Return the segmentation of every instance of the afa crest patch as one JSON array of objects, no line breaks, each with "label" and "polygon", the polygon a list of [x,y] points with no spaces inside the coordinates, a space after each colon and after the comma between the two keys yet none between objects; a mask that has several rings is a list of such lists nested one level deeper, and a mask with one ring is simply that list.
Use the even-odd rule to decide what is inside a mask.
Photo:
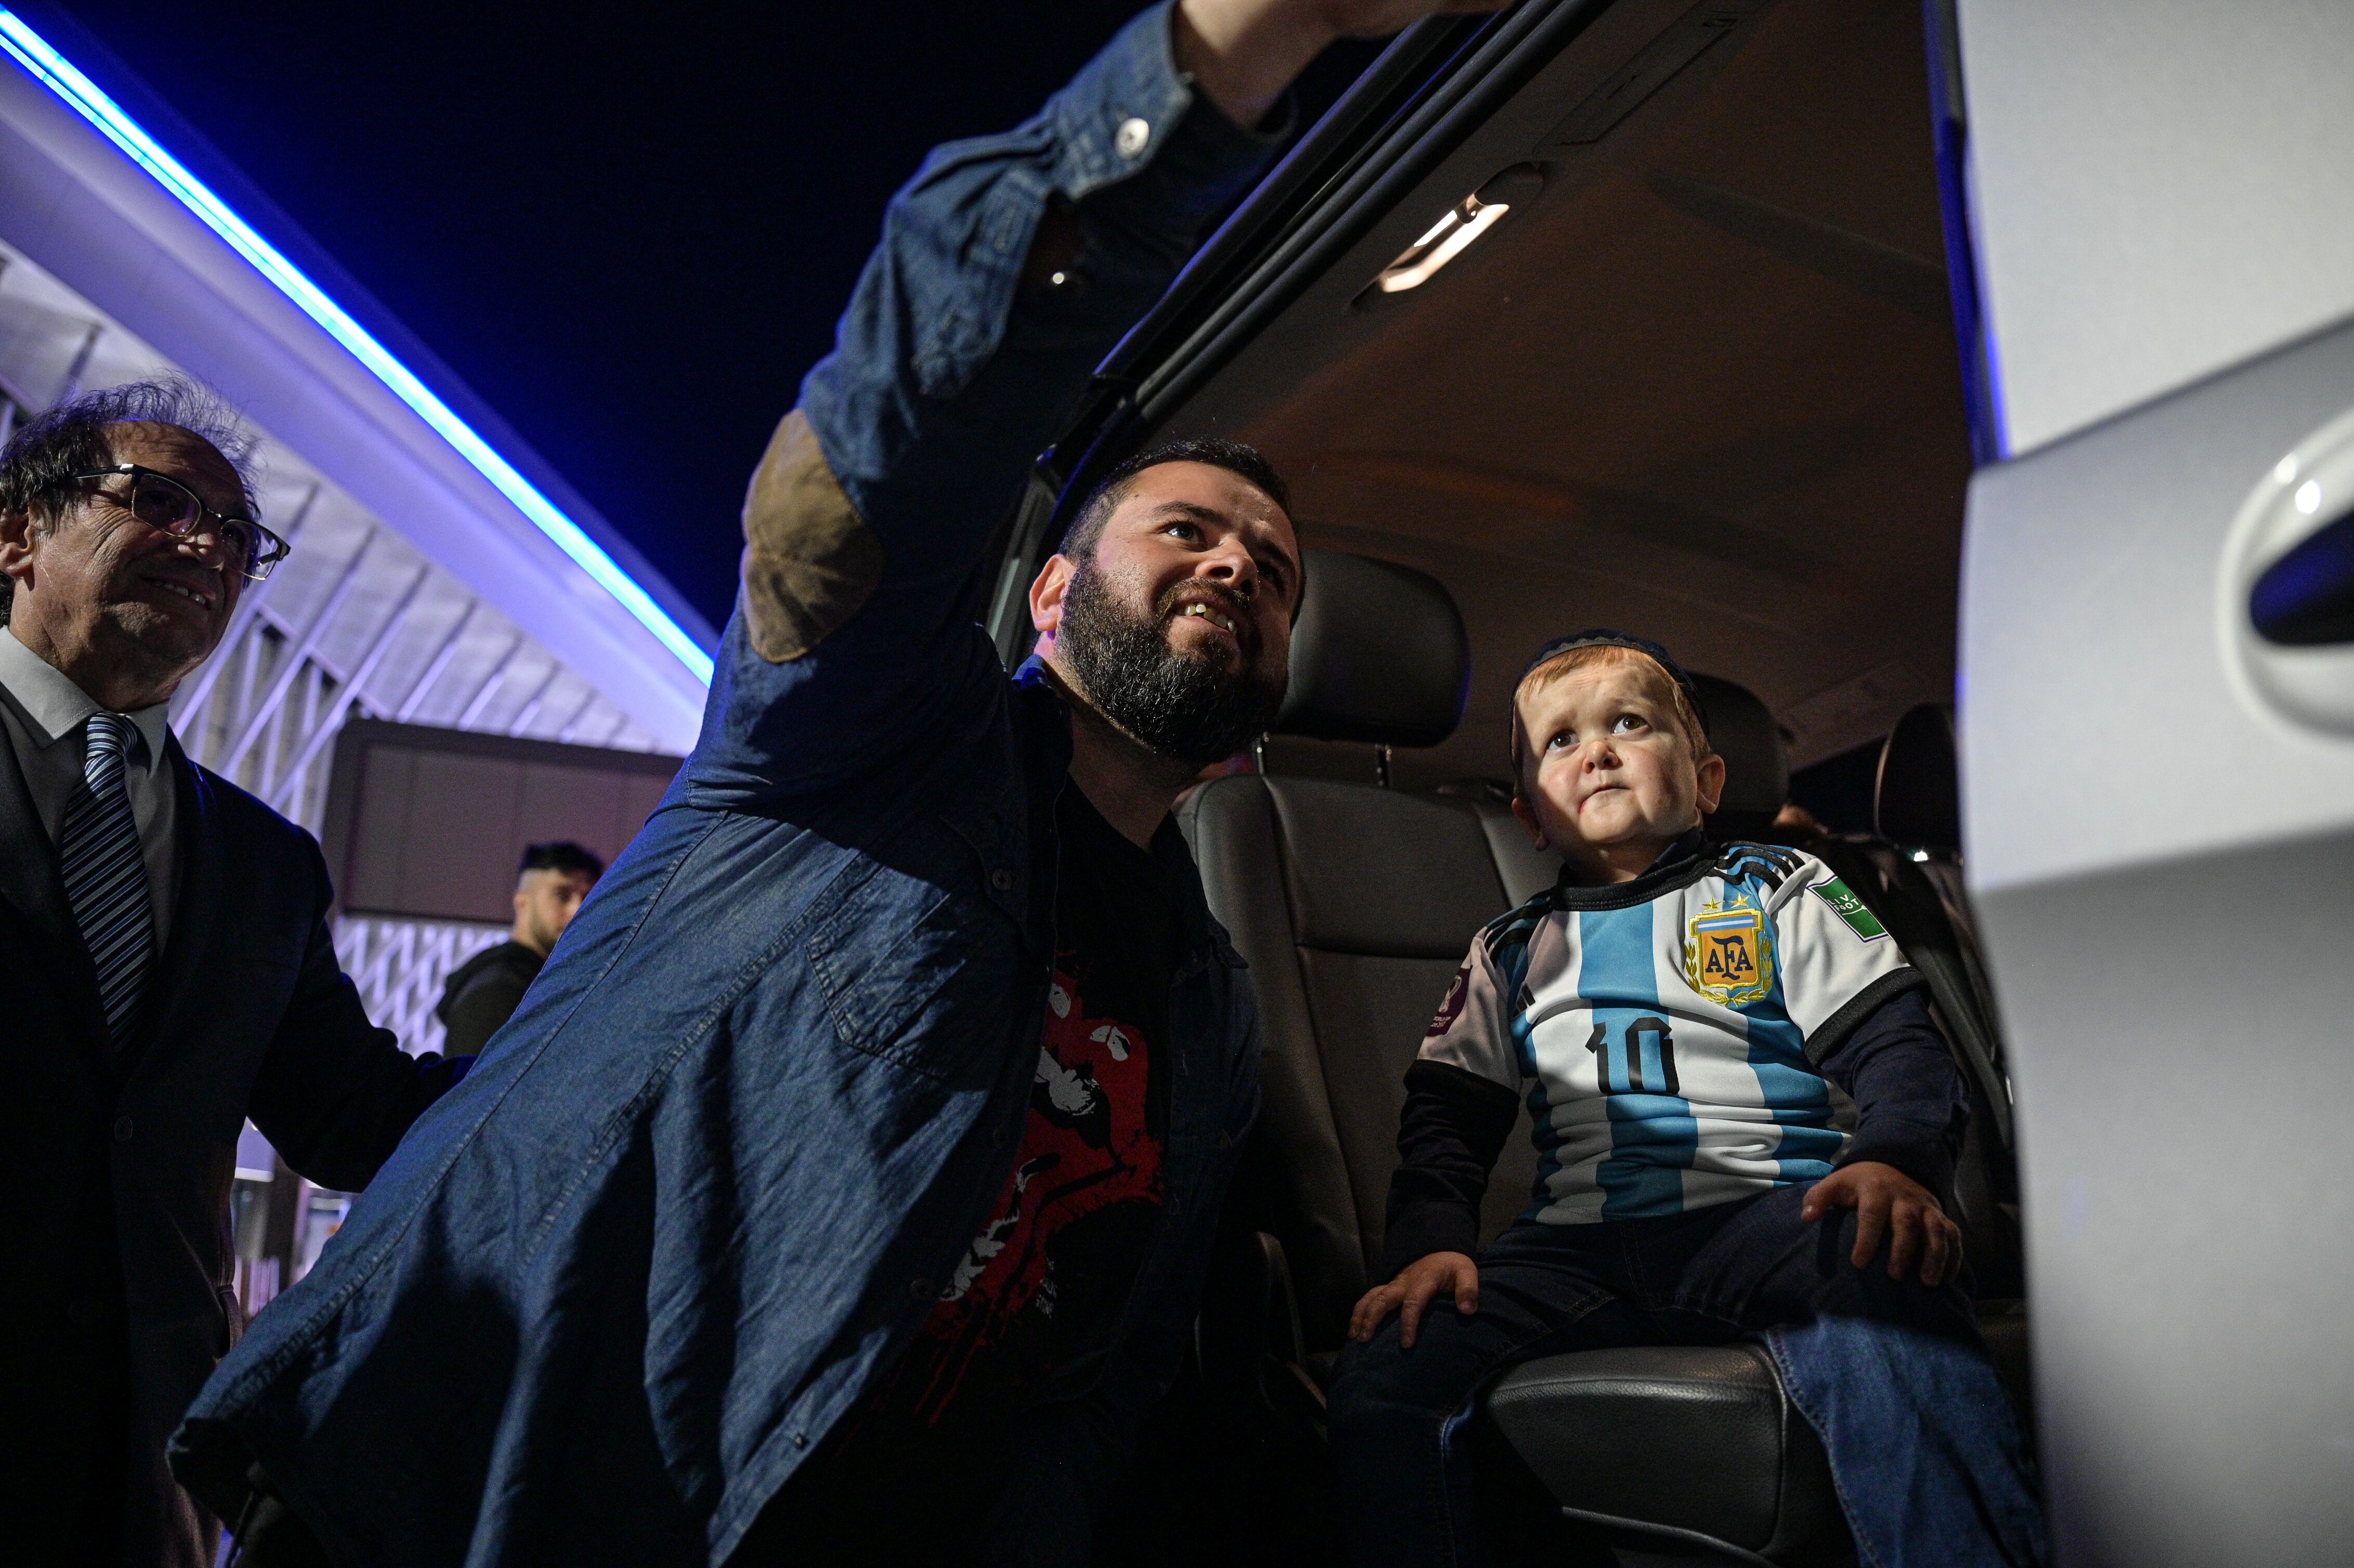
[{"label": "afa crest patch", "polygon": [[1691,919],[1685,955],[1686,977],[1695,991],[1719,1003],[1733,1008],[1767,997],[1774,982],[1774,946],[1762,909],[1739,905],[1724,908],[1706,908]]}]

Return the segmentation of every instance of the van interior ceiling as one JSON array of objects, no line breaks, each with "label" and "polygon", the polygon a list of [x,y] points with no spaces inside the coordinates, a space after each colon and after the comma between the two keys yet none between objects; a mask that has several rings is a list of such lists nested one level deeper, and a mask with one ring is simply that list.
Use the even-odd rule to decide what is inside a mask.
[{"label": "van interior ceiling", "polygon": [[[1400,788],[1503,774],[1500,717],[1522,661],[1545,638],[1581,625],[1613,625],[1666,641],[1688,665],[1741,681],[1774,707],[1800,767],[1885,732],[1902,712],[1953,694],[1959,537],[1970,451],[1949,305],[1920,5],[1911,0],[1618,0],[1167,420],[1167,436],[1230,435],[1264,448],[1290,481],[1303,544],[1399,561],[1434,574],[1463,607],[1474,646],[1469,719],[1445,745],[1394,758]],[[1372,281],[1464,196],[1503,190],[1512,209],[1419,286],[1384,293]],[[1368,747],[1278,737],[1268,748],[1276,770],[1367,779]],[[1696,37],[1713,40],[1659,81]]]}]

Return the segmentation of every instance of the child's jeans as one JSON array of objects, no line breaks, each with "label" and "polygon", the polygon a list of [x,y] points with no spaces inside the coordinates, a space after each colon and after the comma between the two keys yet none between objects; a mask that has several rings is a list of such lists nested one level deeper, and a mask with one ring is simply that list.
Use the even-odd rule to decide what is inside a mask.
[{"label": "child's jeans", "polygon": [[2028,1568],[2043,1561],[2042,1521],[2008,1399],[1987,1360],[1966,1296],[1952,1283],[1934,1289],[1887,1277],[1886,1250],[1863,1270],[1848,1262],[1856,1232],[1853,1211],[1839,1211],[1810,1226],[1798,1218],[1807,1186],[1791,1186],[1678,1216],[1578,1225],[1519,1224],[1500,1236],[1480,1259],[1479,1310],[1467,1318],[1443,1297],[1430,1304],[1414,1348],[1402,1350],[1394,1314],[1369,1344],[1350,1346],[1340,1360],[1329,1409],[1352,1564],[1466,1568],[1486,1562],[1477,1531],[1466,1426],[1476,1394],[1511,1364],[1576,1349],[1765,1340],[1798,1408],[1824,1438],[1841,1499],[1865,1567]]}]

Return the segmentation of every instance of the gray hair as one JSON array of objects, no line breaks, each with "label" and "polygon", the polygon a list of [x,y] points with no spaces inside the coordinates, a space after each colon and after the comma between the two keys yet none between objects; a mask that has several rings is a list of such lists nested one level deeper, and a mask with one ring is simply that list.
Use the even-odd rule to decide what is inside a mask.
[{"label": "gray hair", "polygon": [[[123,423],[155,423],[181,428],[213,446],[235,471],[248,514],[258,515],[255,495],[257,435],[232,407],[214,390],[185,376],[175,373],[83,394],[57,405],[23,424],[0,450],[0,514],[21,511],[48,523],[55,522],[74,475],[101,469],[116,461],[107,427]],[[14,583],[0,577],[0,624],[5,624]]]}]

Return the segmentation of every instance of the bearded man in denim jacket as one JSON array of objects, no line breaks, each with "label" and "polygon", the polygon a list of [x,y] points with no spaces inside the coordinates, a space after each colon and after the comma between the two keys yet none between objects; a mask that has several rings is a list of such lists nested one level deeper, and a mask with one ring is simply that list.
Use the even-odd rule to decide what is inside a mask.
[{"label": "bearded man in denim jacket", "polygon": [[1099,360],[1174,277],[1206,227],[1272,161],[1291,77],[1336,36],[1388,30],[1464,0],[1175,0],[1143,14],[1026,125],[938,150],[896,198],[828,357],[810,376],[750,484],[743,583],[695,752],[467,1082],[419,1122],[313,1272],[260,1319],[193,1406],[175,1457],[186,1483],[232,1519],[244,1508],[335,1561],[385,1564],[748,1562],[931,1542],[967,1558],[1076,1563],[1143,1414],[1173,1375],[1210,1250],[1218,1202],[1257,1106],[1255,1006],[1243,965],[1209,914],[1168,806],[1204,761],[1243,746],[1280,701],[1300,560],[1278,481],[1248,450],[1206,442],[1122,475],[1091,507],[1031,591],[1040,652],[1012,682],[960,607],[994,526]]}]

